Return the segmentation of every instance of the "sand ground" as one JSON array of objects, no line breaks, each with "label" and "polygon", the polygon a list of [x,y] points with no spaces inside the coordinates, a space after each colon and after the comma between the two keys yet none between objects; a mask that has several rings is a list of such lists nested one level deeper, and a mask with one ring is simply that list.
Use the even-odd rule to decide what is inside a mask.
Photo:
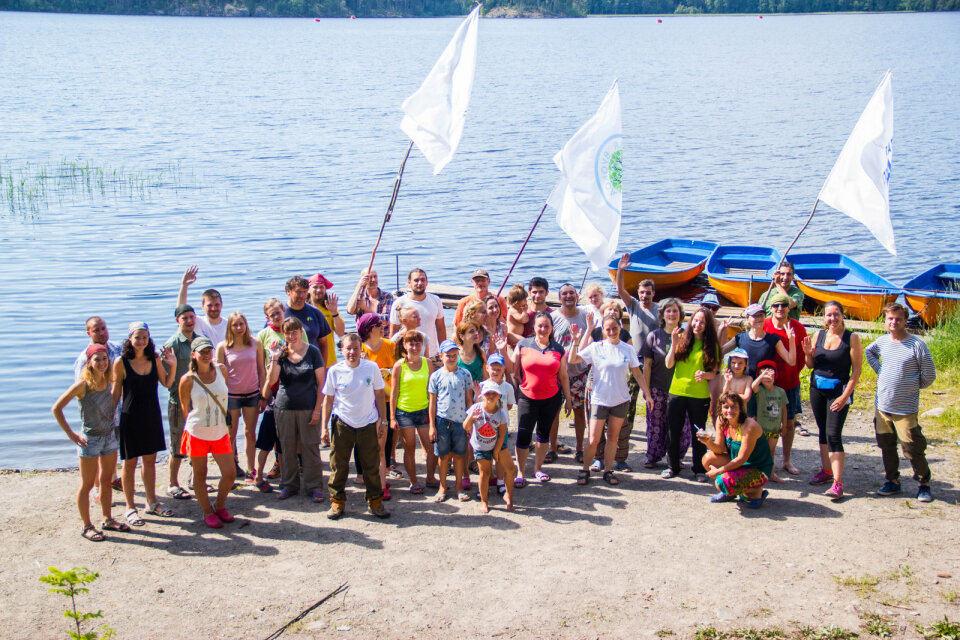
[{"label": "sand ground", "polygon": [[[798,437],[795,461],[804,473],[786,484],[774,486],[764,508],[753,512],[732,504],[709,504],[710,488],[693,482],[688,460],[681,479],[661,480],[657,470],[642,470],[643,429],[635,430],[630,461],[637,469],[614,488],[595,477],[586,488],[575,485],[576,468],[570,455],[548,468],[555,480],[516,491],[517,510],[509,514],[495,497],[490,515],[480,515],[477,502],[435,504],[431,494],[411,496],[406,480],[395,481],[390,520],[380,521],[364,513],[362,489],[350,484],[347,517],[334,523],[323,517],[327,504],[315,505],[304,497],[280,502],[249,487],[235,491],[227,503],[238,520],[216,532],[200,523],[195,501],[164,501],[177,511],[174,518],[145,517],[147,525],[97,544],[82,540],[73,498],[79,480],[76,471],[0,475],[0,520],[7,550],[2,567],[0,623],[3,638],[49,638],[65,636],[64,602],[37,579],[50,567],[86,566],[102,574],[80,601],[81,610],[101,610],[120,638],[264,638],[345,582],[346,593],[324,603],[282,635],[293,638],[619,638],[690,637],[699,626],[797,629],[833,625],[856,631],[867,611],[889,616],[897,637],[919,637],[915,627],[944,617],[960,620],[960,516],[956,443],[935,442],[927,452],[933,468],[935,503],[917,504],[909,469],[904,462],[904,496],[877,498],[883,470],[867,416],[853,411],[844,431],[848,455],[847,498],[835,504],[806,482],[818,465],[815,436]],[[561,436],[572,445],[573,432],[564,421]],[[861,589],[837,583],[845,578],[863,583]]]}]

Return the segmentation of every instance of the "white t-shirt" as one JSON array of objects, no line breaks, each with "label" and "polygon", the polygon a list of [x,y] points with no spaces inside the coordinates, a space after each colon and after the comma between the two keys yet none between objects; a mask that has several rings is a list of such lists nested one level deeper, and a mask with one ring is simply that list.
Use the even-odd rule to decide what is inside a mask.
[{"label": "white t-shirt", "polygon": [[504,424],[509,424],[509,417],[505,408],[501,407],[497,412],[489,413],[483,409],[483,402],[477,402],[467,410],[468,417],[476,409],[480,408],[480,417],[474,420],[469,442],[475,451],[491,451],[495,447],[499,433],[499,425]]},{"label": "white t-shirt", "polygon": [[400,324],[398,310],[400,306],[412,306],[418,310],[421,321],[419,329],[427,338],[430,354],[439,354],[439,344],[435,321],[439,318],[443,320],[443,307],[439,297],[433,294],[426,293],[424,299],[419,301],[411,298],[409,294],[403,295],[395,300],[390,311],[390,322],[394,324]]},{"label": "white t-shirt", "polygon": [[515,391],[513,385],[504,379],[504,382],[500,383],[501,404],[506,409],[516,404]]},{"label": "white t-shirt", "polygon": [[379,417],[375,391],[385,389],[385,383],[379,367],[371,360],[361,359],[356,367],[350,367],[346,361],[339,361],[327,370],[322,394],[334,397],[332,413],[352,428],[359,429],[377,421]]},{"label": "white t-shirt", "polygon": [[215,347],[225,340],[227,329],[227,322],[226,318],[220,317],[220,323],[213,326],[205,315],[197,314],[196,318],[195,333],[202,335],[210,339]]},{"label": "white t-shirt", "polygon": [[631,400],[627,376],[631,368],[639,367],[639,361],[635,350],[622,340],[615,345],[604,340],[592,343],[578,353],[584,361],[593,366],[594,383],[591,398],[592,403],[600,406],[613,407]]}]

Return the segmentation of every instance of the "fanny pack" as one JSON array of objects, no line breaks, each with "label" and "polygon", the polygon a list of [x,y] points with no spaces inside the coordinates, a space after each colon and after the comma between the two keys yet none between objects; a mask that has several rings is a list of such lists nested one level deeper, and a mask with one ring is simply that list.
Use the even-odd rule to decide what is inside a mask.
[{"label": "fanny pack", "polygon": [[817,390],[834,390],[840,387],[841,383],[840,379],[825,377],[818,374],[814,374],[814,379]]}]

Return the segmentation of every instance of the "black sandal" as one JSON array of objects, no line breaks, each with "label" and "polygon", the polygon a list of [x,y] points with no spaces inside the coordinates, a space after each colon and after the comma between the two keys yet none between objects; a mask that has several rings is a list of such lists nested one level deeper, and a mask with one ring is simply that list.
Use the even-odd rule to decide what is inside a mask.
[{"label": "black sandal", "polygon": [[610,470],[604,472],[602,477],[604,481],[611,485],[618,485],[619,481],[614,474],[614,472]]},{"label": "black sandal", "polygon": [[81,534],[83,538],[93,542],[98,542],[103,541],[107,538],[102,532],[98,530],[91,524],[84,527]]},{"label": "black sandal", "polygon": [[584,455],[582,450],[578,451],[576,451],[575,456],[575,462],[580,464],[584,463],[583,462]]},{"label": "black sandal", "polygon": [[581,485],[586,485],[590,477],[590,470],[582,469],[578,471],[577,480],[577,484],[583,486]]}]

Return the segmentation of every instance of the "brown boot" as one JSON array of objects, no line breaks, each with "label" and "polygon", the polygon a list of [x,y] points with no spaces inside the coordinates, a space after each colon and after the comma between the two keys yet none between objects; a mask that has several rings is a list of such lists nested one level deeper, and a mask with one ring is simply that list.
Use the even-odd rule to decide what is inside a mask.
[{"label": "brown boot", "polygon": [[328,519],[335,520],[341,518],[345,512],[345,500],[331,498],[331,506],[326,515]]},{"label": "brown boot", "polygon": [[370,513],[375,516],[382,519],[389,518],[390,514],[383,506],[382,502],[382,498],[377,498],[369,502],[368,508]]}]

